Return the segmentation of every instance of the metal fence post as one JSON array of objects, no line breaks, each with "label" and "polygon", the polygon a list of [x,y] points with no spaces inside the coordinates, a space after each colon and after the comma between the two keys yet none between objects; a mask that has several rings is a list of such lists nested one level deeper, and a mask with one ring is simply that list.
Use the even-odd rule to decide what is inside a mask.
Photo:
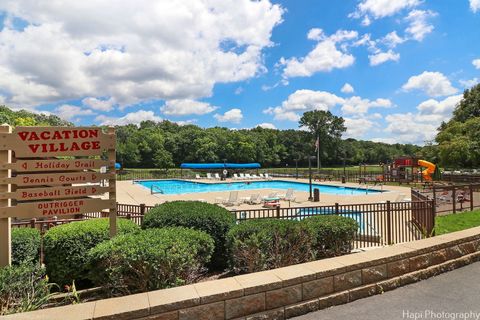
[{"label": "metal fence post", "polygon": [[474,209],[473,194],[474,196],[473,191],[473,186],[471,183],[469,186],[469,190],[470,196],[469,194],[470,202],[470,211],[473,211]]},{"label": "metal fence post", "polygon": [[453,214],[457,213],[456,212],[456,189],[454,185],[452,188],[452,196],[453,210]]},{"label": "metal fence post", "polygon": [[140,205],[140,214],[143,215],[145,214],[145,204],[143,203],[141,204]]},{"label": "metal fence post", "polygon": [[335,214],[338,215],[339,213],[339,204],[337,203],[335,203]]},{"label": "metal fence post", "polygon": [[280,207],[278,206],[276,206],[276,217],[279,218],[280,218]]},{"label": "metal fence post", "polygon": [[30,226],[31,228],[35,228],[36,220],[36,218],[32,218],[30,221]]},{"label": "metal fence post", "polygon": [[389,199],[386,203],[387,224],[387,244],[390,245],[392,244],[392,235],[391,216],[391,203]]}]

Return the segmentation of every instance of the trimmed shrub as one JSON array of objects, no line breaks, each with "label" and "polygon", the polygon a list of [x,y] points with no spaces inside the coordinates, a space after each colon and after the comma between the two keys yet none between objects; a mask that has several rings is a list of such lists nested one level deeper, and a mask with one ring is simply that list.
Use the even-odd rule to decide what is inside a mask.
[{"label": "trimmed shrub", "polygon": [[171,287],[193,282],[203,270],[205,265],[209,261],[214,249],[214,241],[207,233],[185,228],[174,227],[159,229],[149,229],[133,234],[121,235],[99,244],[89,252],[91,271],[90,275],[94,284],[109,288],[112,294],[127,294]]},{"label": "trimmed shrub", "polygon": [[300,223],[311,230],[314,236],[313,249],[317,258],[329,257],[349,253],[352,248],[352,243],[355,237],[355,233],[358,229],[358,224],[354,219],[337,215],[317,215],[319,216],[310,217],[303,220]]},{"label": "trimmed shrub", "polygon": [[26,263],[18,266],[12,266],[0,268],[0,315],[4,315],[14,313],[32,311],[40,308],[47,303],[50,296],[50,289],[53,285],[48,283],[48,279],[45,274],[45,269],[35,264],[30,264]]},{"label": "trimmed shrub", "polygon": [[[77,283],[87,279],[87,258],[88,250],[94,247],[101,242],[109,239],[109,222],[108,218],[101,218],[69,223],[51,228],[45,235],[44,240],[44,246],[45,262],[47,269],[47,273],[52,281],[62,286],[66,284],[71,284],[74,279]],[[128,233],[138,231],[139,227],[133,222],[125,219],[118,219],[117,224],[118,234]]]},{"label": "trimmed shrub", "polygon": [[41,238],[39,230],[32,228],[12,228],[11,234],[12,250],[12,264],[17,265],[27,263],[33,263],[38,261],[39,257]]},{"label": "trimmed shrub", "polygon": [[314,238],[310,229],[295,221],[289,220],[263,219],[259,220],[249,220],[241,223],[233,227],[228,234],[227,238],[231,256],[231,265],[235,272],[253,272],[271,269],[300,263],[312,260],[314,256],[312,249],[312,245]]},{"label": "trimmed shrub", "polygon": [[205,232],[211,236],[215,242],[215,248],[210,267],[220,269],[226,267],[228,259],[225,242],[227,233],[231,227],[235,225],[235,217],[226,209],[216,205],[195,201],[175,201],[159,205],[149,210],[144,219],[142,226],[143,229],[152,228],[157,228],[177,226],[191,228]]}]

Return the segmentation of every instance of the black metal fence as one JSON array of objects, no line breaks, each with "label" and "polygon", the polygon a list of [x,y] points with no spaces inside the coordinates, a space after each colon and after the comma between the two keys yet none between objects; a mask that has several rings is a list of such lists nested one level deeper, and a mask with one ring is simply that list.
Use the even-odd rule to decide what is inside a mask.
[{"label": "black metal fence", "polygon": [[421,189],[416,190],[412,189],[411,196],[412,194],[412,200],[416,200],[421,201],[430,200],[434,201],[437,215],[442,215],[464,211],[471,211],[480,208],[480,183],[475,184],[441,185],[428,185]]},{"label": "black metal fence", "polygon": [[[321,206],[311,207],[284,208],[237,210],[231,210],[238,222],[250,219],[263,219],[267,218],[299,220],[318,215],[338,215],[354,219],[359,225],[353,246],[357,248],[372,247],[405,242],[421,239],[433,235],[435,216],[433,200],[409,202],[388,202],[361,204]],[[35,227],[44,231],[56,225],[86,219],[104,217],[108,214],[98,212],[83,215],[82,219],[39,221],[35,220],[12,223],[13,227]],[[140,205],[118,204],[117,208],[119,217],[131,220],[140,225],[145,215],[153,206]]]}]

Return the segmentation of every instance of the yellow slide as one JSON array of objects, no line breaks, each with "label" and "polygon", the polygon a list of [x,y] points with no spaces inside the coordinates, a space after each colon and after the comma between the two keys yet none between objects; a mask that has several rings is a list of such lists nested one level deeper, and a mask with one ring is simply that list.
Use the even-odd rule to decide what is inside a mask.
[{"label": "yellow slide", "polygon": [[435,171],[436,167],[436,165],[430,162],[423,160],[418,160],[418,164],[421,166],[426,168],[426,169],[422,171],[422,175],[425,181],[430,181],[432,180],[432,175]]}]

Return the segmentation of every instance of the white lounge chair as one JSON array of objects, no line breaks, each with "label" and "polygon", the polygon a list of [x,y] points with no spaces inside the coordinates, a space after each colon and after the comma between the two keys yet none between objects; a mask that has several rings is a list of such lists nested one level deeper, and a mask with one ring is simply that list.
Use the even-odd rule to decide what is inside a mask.
[{"label": "white lounge chair", "polygon": [[294,195],[294,190],[295,189],[291,188],[287,190],[286,194],[282,197],[280,197],[282,200],[287,201],[291,201],[295,202],[296,198]]},{"label": "white lounge chair", "polygon": [[220,180],[221,179],[218,173],[216,173],[215,172],[214,177],[216,180]]},{"label": "white lounge chair", "polygon": [[223,201],[222,204],[226,206],[230,206],[237,205],[239,204],[238,195],[238,191],[231,191],[229,195],[229,198]]},{"label": "white lounge chair", "polygon": [[266,174],[265,172],[265,178],[268,180],[272,180],[272,179],[267,172]]},{"label": "white lounge chair", "polygon": [[239,176],[240,174],[240,179],[244,180],[245,179],[247,178],[245,177],[244,173],[240,173]]},{"label": "white lounge chair", "polygon": [[265,196],[261,198],[266,199],[279,198],[278,195],[278,193],[277,192],[273,192],[271,193],[266,196]]},{"label": "white lounge chair", "polygon": [[252,179],[259,179],[260,177],[255,174],[252,174]]},{"label": "white lounge chair", "polygon": [[245,174],[245,178],[251,180],[256,179],[254,177],[249,174]]},{"label": "white lounge chair", "polygon": [[211,174],[212,173],[207,173],[207,179],[212,180],[210,179],[214,179],[213,178]]},{"label": "white lounge chair", "polygon": [[238,175],[239,174],[234,173],[233,175],[233,179],[235,180],[239,180],[240,179]]},{"label": "white lounge chair", "polygon": [[196,174],[195,177],[197,179],[201,179],[201,176],[198,174]]},{"label": "white lounge chair", "polygon": [[260,204],[262,203],[262,199],[260,195],[261,194],[252,194],[250,198],[246,201],[249,204]]},{"label": "white lounge chair", "polygon": [[260,179],[265,179],[265,177],[261,172],[259,175]]}]

